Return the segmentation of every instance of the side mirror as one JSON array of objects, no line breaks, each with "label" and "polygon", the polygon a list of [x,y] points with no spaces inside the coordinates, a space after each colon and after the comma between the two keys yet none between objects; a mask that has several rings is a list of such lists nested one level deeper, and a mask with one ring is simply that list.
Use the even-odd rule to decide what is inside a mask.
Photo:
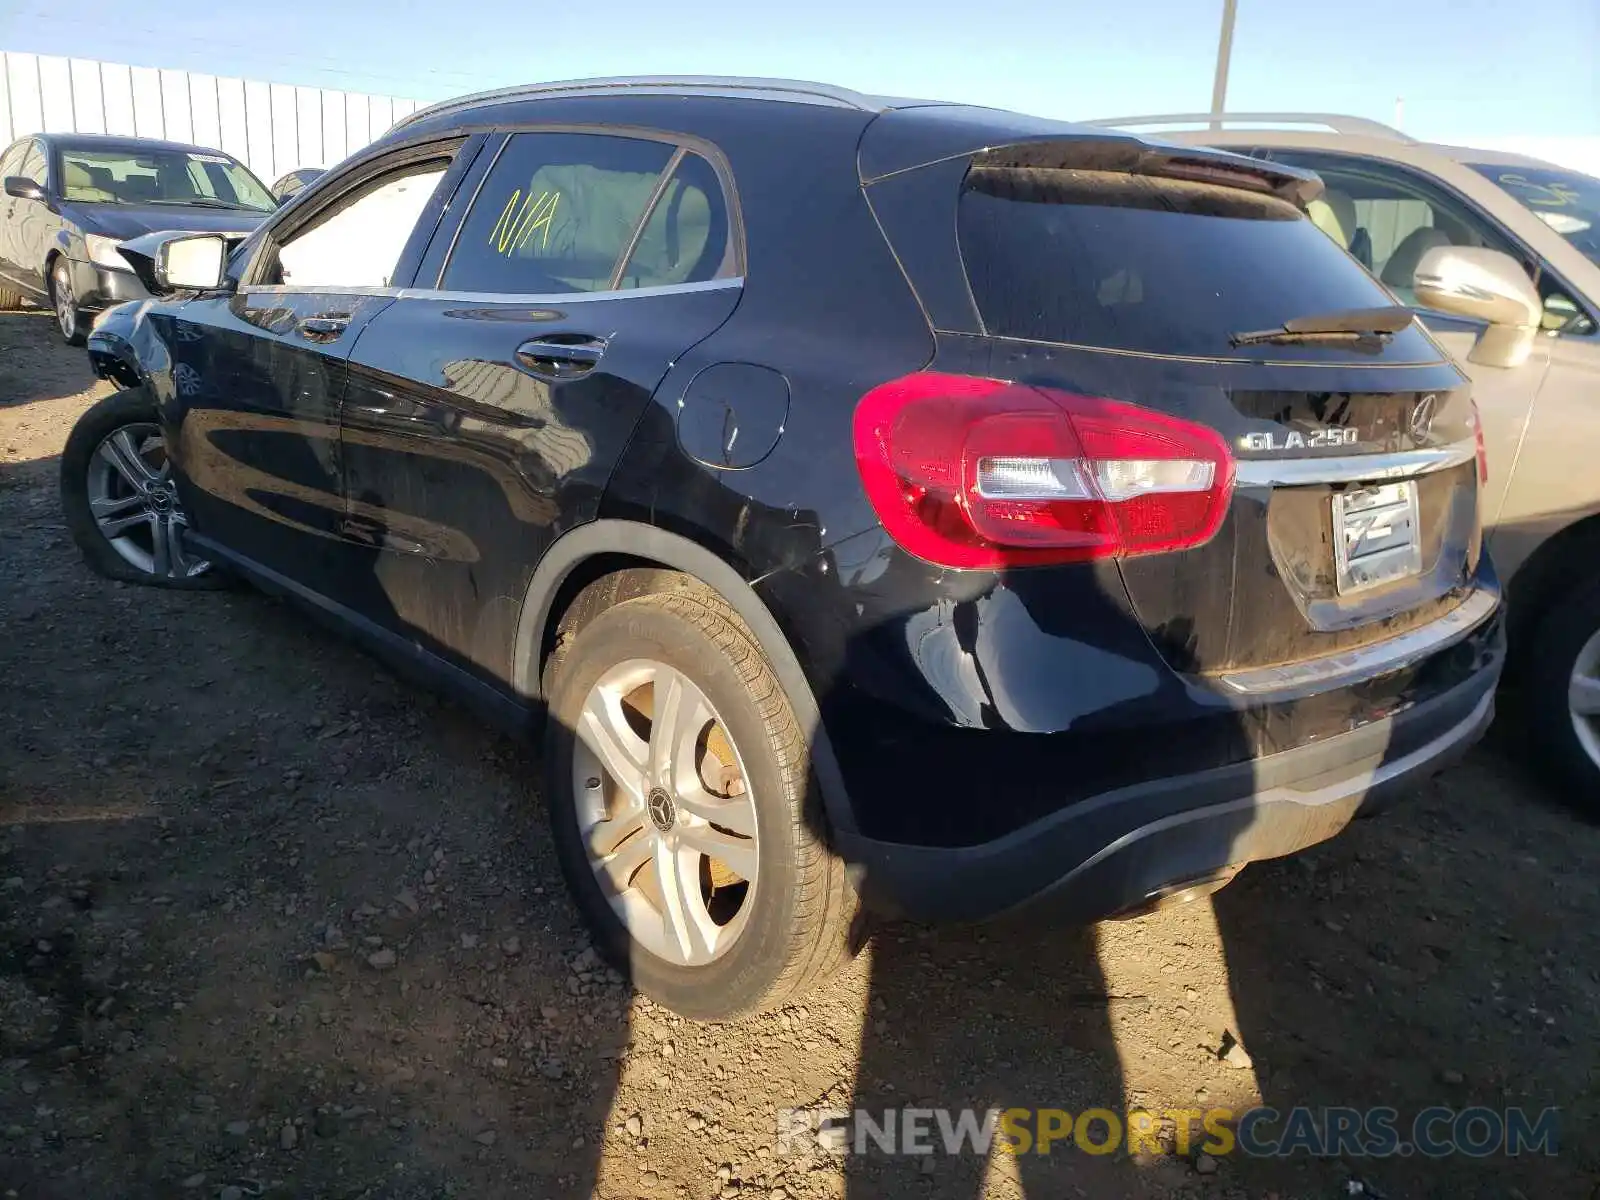
[{"label": "side mirror", "polygon": [[1526,362],[1545,314],[1541,298],[1521,266],[1506,253],[1481,247],[1438,246],[1426,252],[1417,265],[1413,287],[1418,304],[1437,311],[1488,322],[1468,358],[1470,363],[1510,369]]},{"label": "side mirror", "polygon": [[7,195],[18,198],[43,202],[47,199],[45,189],[39,184],[33,180],[22,176],[9,176],[4,179],[4,190]]},{"label": "side mirror", "polygon": [[225,273],[227,258],[227,240],[223,235],[174,232],[150,234],[121,243],[119,249],[151,295],[163,296],[179,291],[213,291],[230,286]]}]

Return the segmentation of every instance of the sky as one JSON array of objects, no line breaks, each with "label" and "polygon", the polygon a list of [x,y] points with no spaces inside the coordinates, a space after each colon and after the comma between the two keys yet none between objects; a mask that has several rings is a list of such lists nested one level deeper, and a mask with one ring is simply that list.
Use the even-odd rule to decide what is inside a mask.
[{"label": "sky", "polygon": [[[64,55],[432,100],[512,83],[616,74],[764,75],[819,80],[877,93],[975,102],[1070,119],[1204,110],[1209,104],[1223,0],[990,0],[816,0],[774,7],[759,0],[629,0],[549,6],[524,0],[464,0],[427,4],[401,0],[216,0],[159,6],[144,0],[0,0],[0,49]],[[1600,0],[1353,0],[1307,6],[1294,0],[1239,0],[1227,107],[1232,111],[1337,111],[1395,123],[1397,97],[1403,97],[1403,129],[1425,139],[1600,135]]]}]

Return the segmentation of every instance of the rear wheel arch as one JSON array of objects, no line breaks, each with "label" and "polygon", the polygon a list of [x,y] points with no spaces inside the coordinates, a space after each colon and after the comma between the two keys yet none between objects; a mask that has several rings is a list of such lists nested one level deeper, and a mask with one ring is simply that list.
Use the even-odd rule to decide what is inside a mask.
[{"label": "rear wheel arch", "polygon": [[[1513,667],[1517,659],[1524,656],[1529,639],[1535,635],[1542,618],[1566,597],[1577,593],[1600,576],[1600,514],[1595,514],[1569,525],[1541,543],[1508,583],[1508,637]],[[1593,562],[1594,570],[1592,574],[1574,573],[1573,565]]]},{"label": "rear wheel arch", "polygon": [[657,592],[704,589],[727,605],[758,646],[785,691],[795,716],[808,735],[812,766],[838,850],[846,851],[857,830],[849,798],[811,686],[778,620],[746,580],[735,569],[709,549],[681,535],[629,520],[601,519],[584,525],[560,537],[542,557],[526,592],[519,619],[511,667],[513,690],[527,702],[542,703],[542,673],[562,634],[575,631],[609,604]]}]

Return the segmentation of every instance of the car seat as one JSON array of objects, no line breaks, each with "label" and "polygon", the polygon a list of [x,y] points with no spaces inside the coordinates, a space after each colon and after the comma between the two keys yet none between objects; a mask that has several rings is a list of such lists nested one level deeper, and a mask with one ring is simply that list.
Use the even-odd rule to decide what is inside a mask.
[{"label": "car seat", "polygon": [[1426,252],[1437,247],[1453,244],[1451,238],[1443,231],[1431,226],[1420,226],[1404,237],[1384,264],[1380,278],[1385,285],[1410,295],[1414,285],[1414,277],[1417,266]]},{"label": "car seat", "polygon": [[1367,230],[1360,226],[1355,202],[1348,193],[1328,187],[1322,195],[1308,204],[1307,211],[1313,223],[1342,246],[1370,270],[1372,266],[1371,238]]},{"label": "car seat", "polygon": [[87,202],[111,202],[117,197],[110,190],[99,187],[91,170],[76,162],[68,161],[63,166],[63,194],[66,199]]}]

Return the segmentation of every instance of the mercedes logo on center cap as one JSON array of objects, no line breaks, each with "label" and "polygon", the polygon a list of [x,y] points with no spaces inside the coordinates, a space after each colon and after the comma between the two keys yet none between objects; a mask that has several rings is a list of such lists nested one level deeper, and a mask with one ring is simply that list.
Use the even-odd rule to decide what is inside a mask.
[{"label": "mercedes logo on center cap", "polygon": [[646,803],[647,811],[652,822],[659,831],[666,832],[675,824],[675,807],[669,794],[663,788],[654,788],[649,793]]},{"label": "mercedes logo on center cap", "polygon": [[1420,443],[1426,441],[1430,434],[1436,413],[1437,401],[1435,392],[1424,395],[1417,403],[1410,418],[1409,431],[1414,441]]}]

